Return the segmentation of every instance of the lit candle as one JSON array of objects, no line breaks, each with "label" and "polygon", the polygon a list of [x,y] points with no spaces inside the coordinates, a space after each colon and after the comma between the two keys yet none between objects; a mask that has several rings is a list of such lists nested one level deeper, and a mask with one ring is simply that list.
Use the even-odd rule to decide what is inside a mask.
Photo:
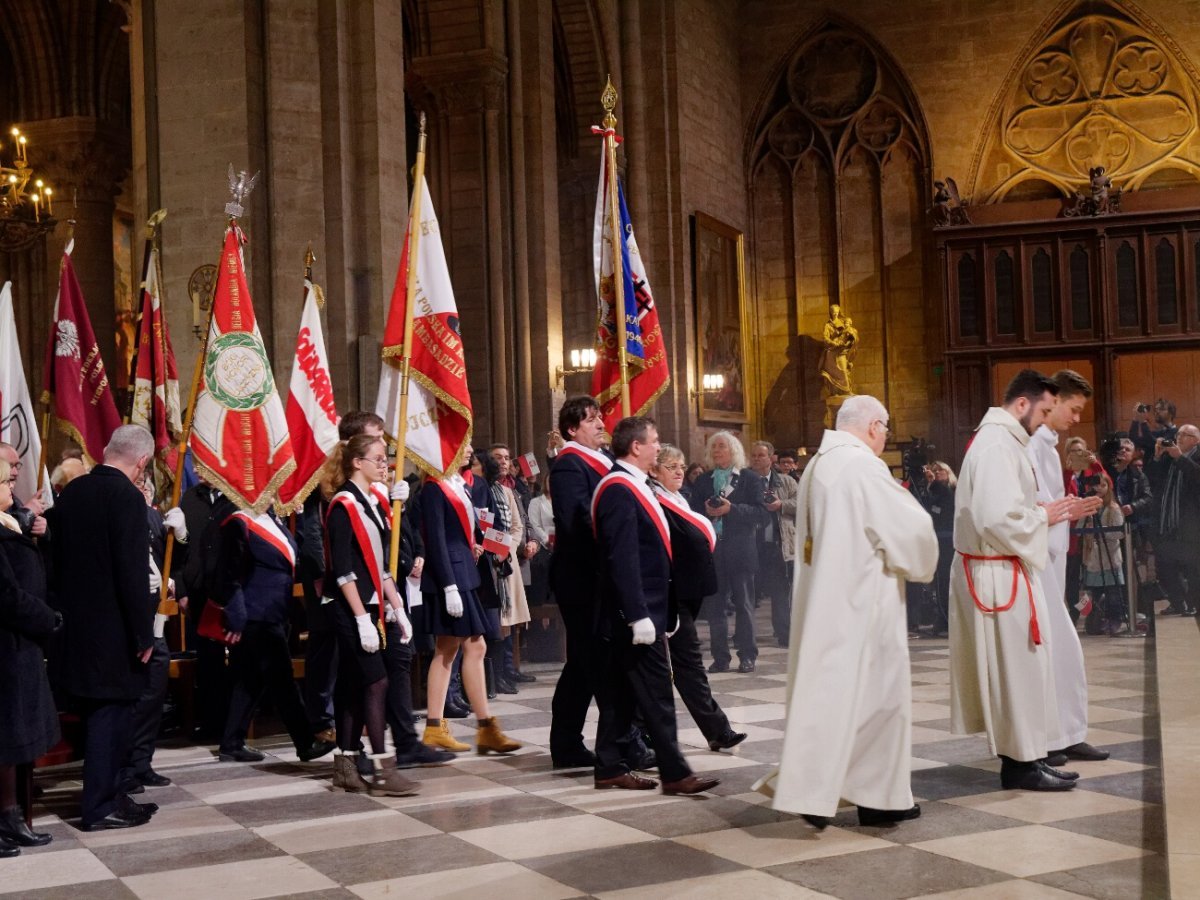
[{"label": "lit candle", "polygon": [[573,369],[577,369],[581,367],[581,354],[579,350],[574,349],[570,351],[570,367]]},{"label": "lit candle", "polygon": [[34,206],[35,216],[35,221],[40,221],[40,209],[39,204],[40,198],[39,194],[34,193],[31,198]]},{"label": "lit candle", "polygon": [[52,190],[48,185],[44,190],[46,205],[46,210],[49,216],[53,214],[52,203]]},{"label": "lit candle", "polygon": [[27,162],[26,151],[26,146],[27,140],[25,136],[21,135],[18,139],[18,144],[20,156],[20,161],[23,165]]}]

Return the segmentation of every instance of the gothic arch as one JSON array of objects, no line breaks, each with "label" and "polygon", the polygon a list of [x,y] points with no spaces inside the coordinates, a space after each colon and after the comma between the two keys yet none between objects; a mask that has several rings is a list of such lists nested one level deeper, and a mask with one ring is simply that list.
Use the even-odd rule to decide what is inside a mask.
[{"label": "gothic arch", "polygon": [[1025,181],[1036,179],[1053,185],[1066,198],[1087,183],[1089,168],[1103,165],[1118,187],[1136,190],[1162,168],[1200,170],[1200,75],[1175,42],[1133,2],[1106,0],[1067,0],[1052,13],[1023,49],[990,107],[967,181],[974,203],[1002,202]]},{"label": "gothic arch", "polygon": [[891,406],[896,432],[923,434],[929,425],[930,389],[925,329],[926,225],[930,148],[924,116],[908,81],[890,55],[862,29],[839,18],[825,18],[803,33],[775,68],[750,119],[745,155],[751,212],[749,282],[755,305],[755,362],[764,391],[761,419],[770,438],[783,445],[816,444],[826,412],[819,371],[821,337],[831,304],[840,304],[853,319],[862,339],[852,382],[857,391],[875,394]]},{"label": "gothic arch", "polygon": [[596,122],[600,94],[604,87],[606,75],[612,70],[613,63],[603,35],[597,0],[554,0],[554,25],[556,82],[561,82],[560,105],[565,114],[560,125],[572,128],[571,134],[564,136],[572,156],[578,151],[580,136],[590,136],[590,129]]}]

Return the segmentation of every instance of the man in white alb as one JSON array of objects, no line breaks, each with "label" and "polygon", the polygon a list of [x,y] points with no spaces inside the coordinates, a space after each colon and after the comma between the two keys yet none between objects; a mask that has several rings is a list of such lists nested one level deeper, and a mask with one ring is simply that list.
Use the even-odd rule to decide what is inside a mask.
[{"label": "man in white alb", "polygon": [[1054,679],[1045,632],[1050,620],[1038,573],[1047,566],[1049,527],[1071,519],[1079,506],[1078,498],[1064,498],[1045,503],[1039,502],[1036,476],[1025,450],[1030,437],[1054,409],[1057,386],[1042,374],[1028,369],[1020,371],[1007,387],[1002,406],[988,409],[967,449],[957,486],[954,543],[957,556],[952,570],[949,609],[952,731],[961,735],[986,731],[992,752],[1002,758],[1001,781],[1003,788],[1049,791],[1073,789],[1074,778],[1045,764],[1049,741],[1058,739],[1059,725]]},{"label": "man in white alb", "polygon": [[888,412],[876,398],[864,395],[847,397],[839,411],[836,431],[826,431],[819,449],[803,473],[797,498],[796,565],[790,638],[787,722],[780,766],[754,787],[773,797],[773,808],[799,814],[818,830],[825,828],[843,797],[857,805],[860,825],[885,825],[920,816],[911,793],[911,680],[906,629],[905,580],[930,582],[938,561],[938,545],[930,516],[894,478],[880,457],[888,437]]}]

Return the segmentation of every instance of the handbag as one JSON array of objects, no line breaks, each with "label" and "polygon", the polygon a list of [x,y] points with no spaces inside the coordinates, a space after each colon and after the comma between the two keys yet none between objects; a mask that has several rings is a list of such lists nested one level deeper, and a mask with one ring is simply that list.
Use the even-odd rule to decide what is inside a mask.
[{"label": "handbag", "polygon": [[225,644],[229,644],[225,637],[226,631],[223,621],[224,608],[214,602],[210,601],[205,604],[197,625],[197,634],[201,637],[207,638]]}]

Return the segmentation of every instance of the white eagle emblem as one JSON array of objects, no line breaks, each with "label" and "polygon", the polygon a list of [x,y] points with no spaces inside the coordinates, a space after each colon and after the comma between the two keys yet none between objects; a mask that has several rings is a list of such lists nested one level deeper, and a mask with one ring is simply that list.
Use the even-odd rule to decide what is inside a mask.
[{"label": "white eagle emblem", "polygon": [[80,359],[79,337],[75,323],[69,320],[61,320],[57,322],[56,332],[55,353],[57,357]]}]

